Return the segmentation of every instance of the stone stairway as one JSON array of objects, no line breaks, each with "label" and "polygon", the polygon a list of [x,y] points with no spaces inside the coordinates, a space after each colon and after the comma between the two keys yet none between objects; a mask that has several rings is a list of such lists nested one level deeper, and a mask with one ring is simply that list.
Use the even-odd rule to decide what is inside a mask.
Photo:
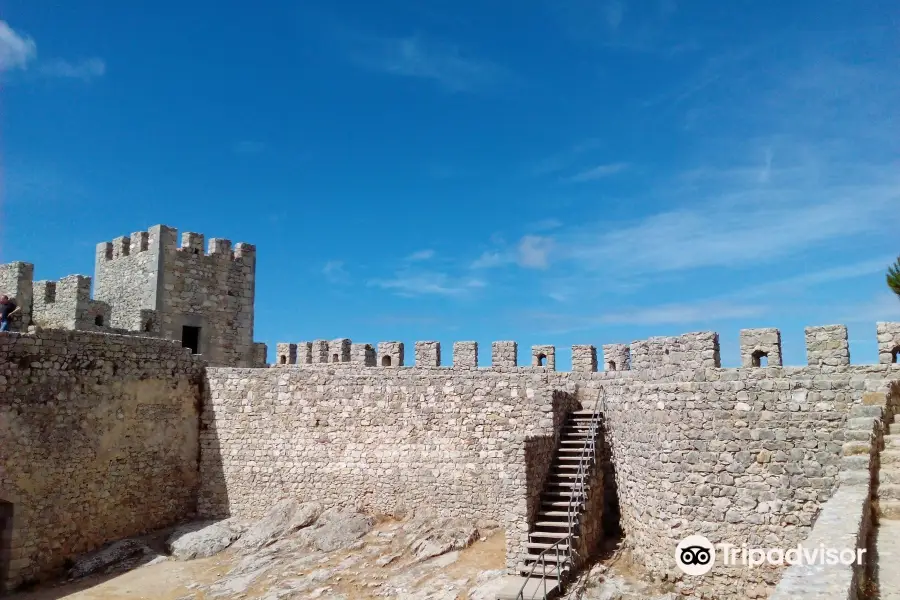
[{"label": "stone stairway", "polygon": [[[592,410],[581,410],[570,413],[561,430],[559,442],[542,492],[540,508],[526,547],[527,554],[523,562],[518,565],[519,577],[509,578],[508,584],[497,596],[498,600],[532,600],[558,597],[572,570],[571,550],[577,549],[581,530],[581,517],[590,491],[587,487],[582,491],[576,489],[579,463],[584,449],[592,437],[598,445],[593,456],[589,458],[586,483],[597,467],[597,453],[599,449],[599,426],[591,433]],[[573,537],[569,539],[568,516],[571,504],[577,518],[573,527]],[[547,549],[542,561],[541,553]]]},{"label": "stone stairway", "polygon": [[878,587],[880,591],[879,600],[900,600],[900,416],[894,416],[884,436],[884,448],[880,454],[880,463],[878,493],[878,523],[876,531],[876,547],[878,567],[877,575]]}]

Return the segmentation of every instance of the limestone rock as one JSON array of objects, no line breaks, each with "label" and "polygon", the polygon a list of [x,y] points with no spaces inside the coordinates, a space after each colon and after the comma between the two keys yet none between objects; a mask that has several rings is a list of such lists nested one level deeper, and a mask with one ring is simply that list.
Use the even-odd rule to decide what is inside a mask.
[{"label": "limestone rock", "polygon": [[177,529],[166,541],[167,550],[178,560],[187,560],[212,556],[224,550],[240,537],[245,529],[236,519],[227,519],[223,521],[194,523]]},{"label": "limestone rock", "polygon": [[127,562],[137,564],[151,560],[158,554],[142,542],[132,539],[125,539],[107,545],[95,551],[82,556],[75,560],[68,573],[69,579],[78,579],[96,573],[103,572],[110,568]]},{"label": "limestone rock", "polygon": [[315,526],[304,529],[301,533],[302,537],[307,544],[324,552],[328,552],[347,547],[351,545],[371,530],[374,525],[374,518],[349,510],[330,510],[322,514]]},{"label": "limestone rock", "polygon": [[451,551],[464,549],[478,539],[479,535],[477,530],[473,524],[460,520],[444,520],[438,522],[435,527],[413,541],[409,546],[418,561],[425,560]]},{"label": "limestone rock", "polygon": [[286,499],[279,502],[259,521],[240,537],[235,547],[246,552],[252,552],[267,546],[284,537],[314,522],[321,512],[321,506],[316,503],[301,504],[294,499]]}]

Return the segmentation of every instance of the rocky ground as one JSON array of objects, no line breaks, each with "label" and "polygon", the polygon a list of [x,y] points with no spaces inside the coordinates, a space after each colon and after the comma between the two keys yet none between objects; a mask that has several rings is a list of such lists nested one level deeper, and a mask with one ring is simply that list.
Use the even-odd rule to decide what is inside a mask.
[{"label": "rocky ground", "polygon": [[[381,520],[346,510],[325,509],[314,503],[302,504],[289,500],[277,504],[266,517],[253,524],[233,519],[216,522],[195,523],[140,538],[118,541],[72,563],[67,581],[12,596],[13,600],[105,600],[124,598],[139,600],[279,600],[308,599],[337,600],[370,600],[392,598],[407,600],[493,600],[504,579],[505,547],[503,532],[492,522],[476,523],[418,515],[403,521]],[[592,568],[570,587],[567,600],[676,600],[675,594],[660,595],[660,587],[641,581],[620,554]]]}]

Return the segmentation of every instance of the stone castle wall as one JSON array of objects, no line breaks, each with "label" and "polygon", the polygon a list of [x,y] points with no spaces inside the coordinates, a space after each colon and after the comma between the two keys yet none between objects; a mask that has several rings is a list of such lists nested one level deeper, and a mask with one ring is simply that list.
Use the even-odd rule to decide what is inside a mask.
[{"label": "stone castle wall", "polygon": [[[508,567],[520,561],[562,419],[560,397],[572,398],[566,409],[602,402],[619,503],[620,522],[638,558],[654,572],[680,578],[671,550],[690,532],[739,545],[791,546],[805,537],[819,509],[834,490],[841,461],[842,430],[851,406],[859,403],[864,391],[900,377],[900,366],[882,365],[837,368],[824,372],[818,367],[683,370],[670,364],[654,369],[612,372],[556,372],[534,367],[447,368],[386,368],[344,364],[273,367],[265,370],[210,369],[210,393],[203,416],[201,509],[208,514],[261,514],[281,494],[351,503],[382,513],[424,505],[449,515],[500,520],[508,530]],[[721,594],[735,585],[764,596],[780,572],[759,570],[704,577],[703,591]]]},{"label": "stone castle wall", "polygon": [[72,331],[42,331],[34,335],[0,334],[0,501],[13,504],[13,521],[8,586],[55,573],[65,560],[94,549],[104,543],[167,526],[191,516],[195,510],[198,476],[199,397],[203,366],[173,341]]},{"label": "stone castle wall", "polygon": [[547,387],[527,373],[482,373],[475,370],[370,368],[341,363],[336,366],[253,369],[211,368],[202,417],[200,513],[205,516],[238,515],[244,517],[261,517],[277,499],[288,496],[335,505],[348,505],[383,514],[398,514],[427,507],[442,515],[489,519],[505,525],[512,553],[526,540],[528,511],[534,511],[534,490],[541,490],[560,416],[575,407],[566,396],[551,397]]},{"label": "stone castle wall", "polygon": [[109,242],[97,244],[95,258],[95,282],[94,299],[105,302],[112,307],[110,326],[135,331],[145,331],[149,321],[151,328],[157,326],[141,312],[158,308],[159,275],[161,264],[161,251],[165,226],[157,225],[148,230],[132,233],[130,237],[119,237]]},{"label": "stone castle wall", "polygon": [[34,268],[32,264],[21,262],[14,262],[7,264],[0,265],[0,296],[5,295],[12,299],[22,308],[21,312],[13,316],[11,320],[11,330],[16,331],[24,331],[31,322],[32,290]]},{"label": "stone castle wall", "polygon": [[176,228],[158,225],[147,230],[97,245],[95,299],[111,305],[113,326],[139,331],[158,331],[164,338],[181,340],[184,326],[200,328],[199,352],[211,364],[238,366],[256,366],[253,332],[256,249],[251,244],[237,243],[233,250],[231,240],[210,238],[208,251],[204,252],[204,235],[184,231],[179,245]]}]

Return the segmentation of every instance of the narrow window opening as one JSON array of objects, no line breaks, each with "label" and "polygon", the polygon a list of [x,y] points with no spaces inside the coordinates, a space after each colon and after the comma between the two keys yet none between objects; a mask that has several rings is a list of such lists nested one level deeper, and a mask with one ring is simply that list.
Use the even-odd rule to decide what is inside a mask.
[{"label": "narrow window opening", "polygon": [[151,332],[153,329],[153,322],[152,320],[148,320],[145,324],[143,330],[146,332]]},{"label": "narrow window opening", "polygon": [[539,354],[537,357],[537,366],[543,367],[546,366],[546,362],[547,358],[545,354]]},{"label": "narrow window opening", "polygon": [[97,315],[94,320],[95,325],[98,326],[103,326],[104,324],[104,320],[102,315]]},{"label": "narrow window opening", "polygon": [[613,361],[608,361],[607,368],[610,371],[616,371],[617,367],[616,368],[616,363]]},{"label": "narrow window opening", "polygon": [[281,355],[280,358],[280,364],[286,364],[287,362],[287,358],[285,355]]},{"label": "narrow window opening", "polygon": [[382,366],[389,367],[391,366],[391,357],[389,356],[383,356],[381,362]]},{"label": "narrow window opening", "polygon": [[899,345],[893,349],[891,353],[892,363],[900,363],[900,345]]},{"label": "narrow window opening", "polygon": [[767,367],[768,360],[766,352],[760,350],[756,350],[751,356],[751,363],[753,367]]},{"label": "narrow window opening", "polygon": [[339,362],[339,355],[336,353],[335,352],[332,356],[332,362],[335,363]]},{"label": "narrow window opening", "polygon": [[182,346],[191,349],[192,354],[199,354],[200,333],[201,329],[200,327],[184,326],[182,328]]}]

